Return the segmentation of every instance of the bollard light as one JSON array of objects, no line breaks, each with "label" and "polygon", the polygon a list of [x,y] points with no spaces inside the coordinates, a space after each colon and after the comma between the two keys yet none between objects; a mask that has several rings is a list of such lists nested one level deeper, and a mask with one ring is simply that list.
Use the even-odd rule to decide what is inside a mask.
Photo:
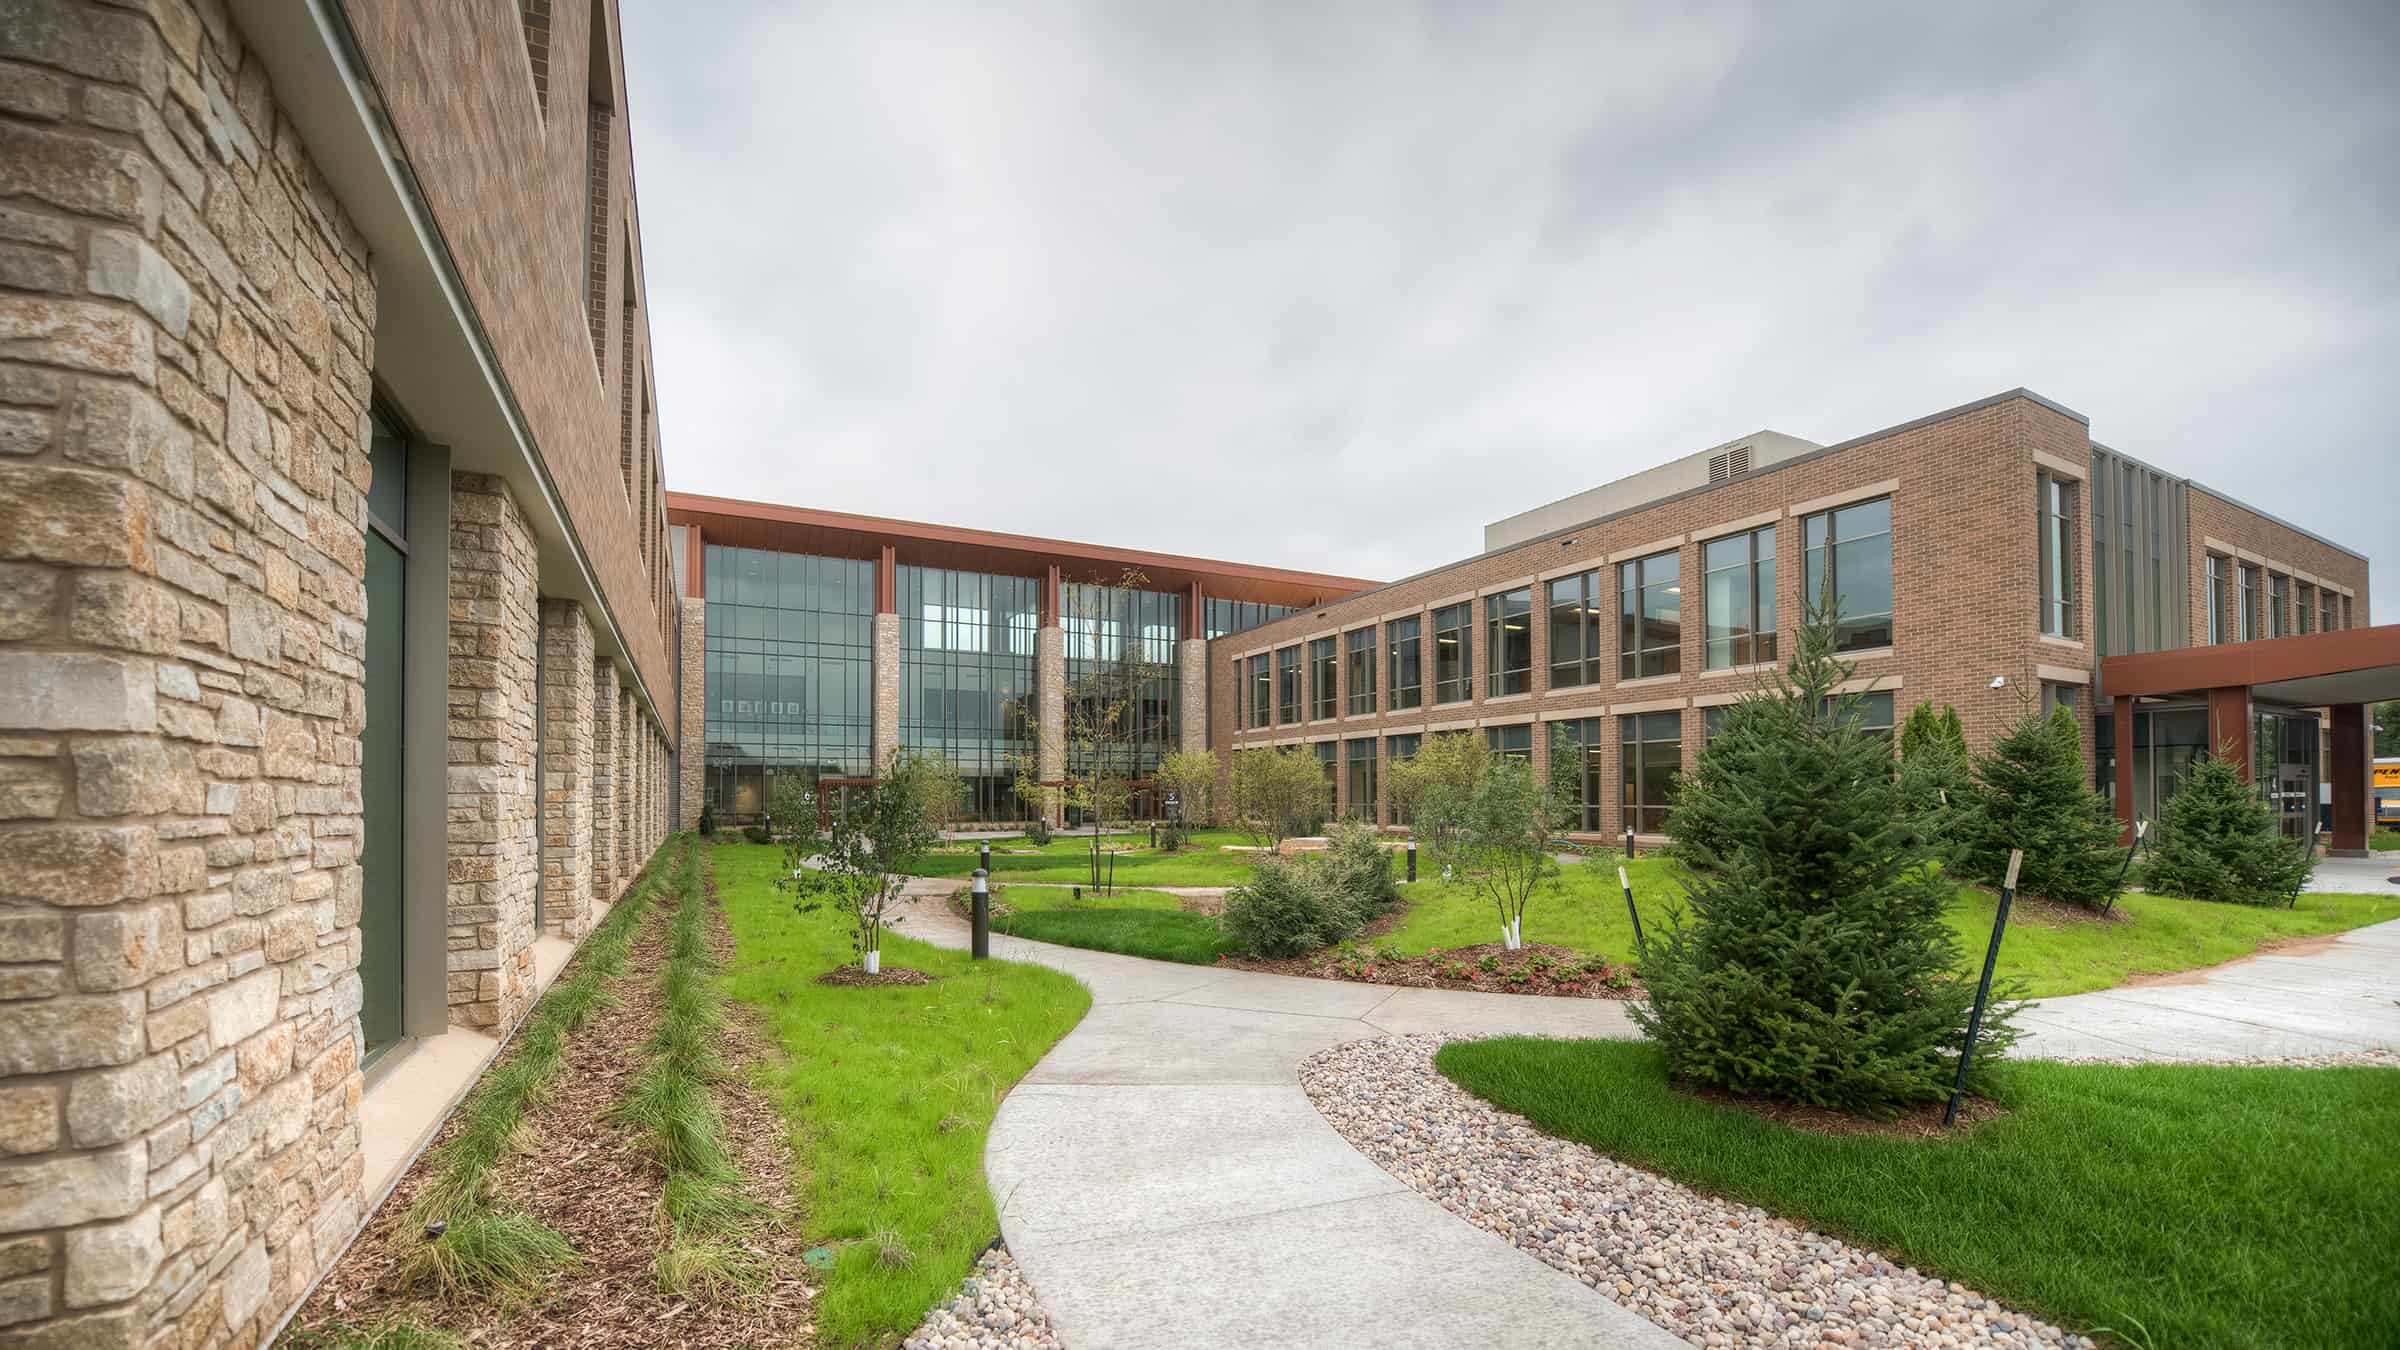
[{"label": "bollard light", "polygon": [[1413,883],[1418,879],[1418,844],[1413,838],[1408,841],[1406,849],[1406,880]]},{"label": "bollard light", "polygon": [[988,870],[979,867],[973,874],[971,883],[972,899],[972,922],[971,959],[987,959],[990,954],[990,900],[988,886]]},{"label": "bollard light", "polygon": [[992,848],[988,839],[980,842],[979,847],[978,867],[988,875],[991,863],[990,853]]},{"label": "bollard light", "polygon": [[1626,858],[1631,859],[1636,857],[1635,830],[1629,826],[1625,829],[1624,840],[1624,853]]}]

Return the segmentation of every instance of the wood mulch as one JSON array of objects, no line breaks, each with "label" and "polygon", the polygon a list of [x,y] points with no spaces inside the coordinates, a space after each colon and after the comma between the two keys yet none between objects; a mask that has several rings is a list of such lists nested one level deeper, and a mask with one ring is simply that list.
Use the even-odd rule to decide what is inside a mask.
[{"label": "wood mulch", "polygon": [[1999,1102],[1972,1095],[1961,1101],[1956,1129],[1945,1130],[1941,1122],[1946,1103],[1939,1101],[1913,1103],[1887,1119],[1830,1108],[1742,1095],[1678,1082],[1677,1090],[1702,1101],[1736,1109],[1773,1123],[1825,1136],[1869,1136],[1899,1139],[1930,1139],[1962,1135],[2008,1113]]},{"label": "wood mulch", "polygon": [[[484,1297],[451,1298],[394,1284],[406,1209],[427,1179],[425,1162],[416,1163],[292,1322],[293,1333],[398,1321],[442,1329],[487,1350],[625,1350],[632,1347],[724,1348],[810,1345],[814,1312],[800,1229],[790,1210],[794,1187],[787,1125],[750,1076],[773,1052],[744,1009],[731,1008],[724,1049],[730,1072],[716,1090],[730,1148],[743,1167],[749,1196],[765,1214],[742,1242],[769,1273],[762,1287],[723,1301],[661,1292],[652,1267],[668,1236],[658,1202],[662,1176],[635,1133],[609,1121],[610,1112],[648,1064],[645,1045],[660,1023],[659,984],[671,913],[663,904],[644,918],[623,974],[610,986],[618,1002],[597,1012],[571,1040],[549,1097],[528,1116],[527,1146],[495,1169],[495,1189],[507,1204],[557,1229],[582,1258],[530,1304],[514,1306]],[[721,910],[711,909],[708,939],[722,957],[732,949]],[[436,1139],[448,1138],[459,1124],[454,1117]]]},{"label": "wood mulch", "polygon": [[[1587,967],[1588,954],[1555,944],[1529,943],[1513,953],[1497,943],[1433,949],[1420,956],[1382,957],[1372,951],[1372,928],[1350,956],[1332,948],[1289,959],[1220,956],[1219,966],[1279,974],[1387,985],[1523,995],[1627,1000],[1644,997],[1633,968],[1611,962],[1597,972]],[[1485,958],[1492,959],[1492,969],[1484,969]]]},{"label": "wood mulch", "polygon": [[924,985],[932,982],[932,977],[922,970],[901,966],[884,967],[879,973],[869,974],[862,967],[851,965],[838,967],[817,976],[815,982],[824,985],[847,987],[871,987]]}]

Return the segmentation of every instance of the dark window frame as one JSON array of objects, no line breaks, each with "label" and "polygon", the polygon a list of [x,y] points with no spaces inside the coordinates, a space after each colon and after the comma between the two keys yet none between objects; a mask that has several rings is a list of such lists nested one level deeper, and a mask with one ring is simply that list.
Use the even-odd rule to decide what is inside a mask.
[{"label": "dark window frame", "polygon": [[1303,708],[1302,647],[1296,643],[1276,650],[1275,654],[1276,706],[1278,725],[1291,725],[1300,723]]},{"label": "dark window frame", "polygon": [[[1432,704],[1439,705],[1471,701],[1474,696],[1472,642],[1474,629],[1473,604],[1470,600],[1433,610],[1431,617],[1435,648]],[[1451,656],[1444,657],[1444,635],[1452,635]],[[1454,667],[1452,674],[1445,676],[1443,670],[1445,659]]]},{"label": "dark window frame", "polygon": [[[1626,681],[1679,675],[1683,630],[1681,549],[1666,550],[1618,564],[1619,614],[1619,681]],[[1657,620],[1657,634],[1667,636],[1654,642],[1652,624],[1653,593],[1675,596],[1671,632],[1664,618]],[[1672,562],[1673,576],[1654,575]]]},{"label": "dark window frame", "polygon": [[[1703,605],[1702,641],[1704,670],[1722,670],[1775,662],[1777,658],[1777,526],[1773,523],[1707,540],[1701,546]],[[1720,572],[1742,571],[1749,595],[1746,629],[1719,640],[1715,635],[1719,626],[1716,611],[1717,588],[1711,582]],[[1745,543],[1746,558],[1712,567],[1709,560],[1712,549],[1738,540]],[[1766,548],[1763,555],[1759,546],[1763,538]],[[1725,656],[1719,660],[1720,642]]]},{"label": "dark window frame", "polygon": [[[1503,697],[1532,692],[1533,639],[1532,588],[1531,584],[1484,597],[1486,632],[1487,697]],[[1508,626],[1511,620],[1517,621],[1513,637]]]},{"label": "dark window frame", "polygon": [[[1896,646],[1896,600],[1898,589],[1896,566],[1894,498],[1889,494],[1839,505],[1802,517],[1804,595],[1811,604],[1831,601],[1837,611],[1835,653],[1882,650]],[[1840,561],[1842,546],[1879,539],[1883,541],[1889,596],[1886,608],[1854,611],[1841,607],[1843,597]],[[1839,528],[1865,508],[1882,505],[1882,527],[1845,535]]]},{"label": "dark window frame", "polygon": [[1423,641],[1424,619],[1419,615],[1407,615],[1385,624],[1385,645],[1388,656],[1389,688],[1386,698],[1388,710],[1399,711],[1421,708],[1424,698]]},{"label": "dark window frame", "polygon": [[1308,645],[1308,684],[1310,721],[1330,720],[1338,716],[1340,711],[1338,692],[1339,644],[1334,636],[1311,639]]},{"label": "dark window frame", "polygon": [[1376,710],[1378,647],[1378,631],[1373,625],[1349,631],[1343,637],[1344,657],[1348,682],[1346,709],[1350,716],[1372,715]]},{"label": "dark window frame", "polygon": [[[1549,688],[1558,689],[1602,684],[1606,678],[1604,664],[1608,659],[1602,635],[1609,626],[1607,605],[1614,605],[1614,598],[1604,592],[1602,581],[1607,570],[1604,566],[1549,581],[1546,592],[1548,622],[1550,626]],[[1571,641],[1561,643],[1561,632],[1574,635]]]}]

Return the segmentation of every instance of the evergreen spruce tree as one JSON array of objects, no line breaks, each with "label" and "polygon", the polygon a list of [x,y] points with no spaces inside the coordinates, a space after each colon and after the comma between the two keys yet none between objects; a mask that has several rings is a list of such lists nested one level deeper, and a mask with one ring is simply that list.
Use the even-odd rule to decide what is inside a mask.
[{"label": "evergreen spruce tree", "polygon": [[[1641,968],[1650,999],[1632,1013],[1682,1080],[1735,1092],[1875,1114],[1948,1094],[1974,993],[1956,937],[1943,918],[1954,887],[1933,867],[1914,818],[1904,807],[1887,740],[1856,728],[1856,699],[1831,693],[1850,672],[1833,658],[1831,621],[1818,614],[1800,631],[1797,653],[1776,687],[1737,704],[1684,787],[1669,826],[1684,854],[1689,903],[1653,941]],[[2013,1041],[2011,988],[1986,1016],[1976,1062],[1979,1070]]]},{"label": "evergreen spruce tree", "polygon": [[1969,752],[1962,722],[1955,706],[1946,704],[1942,720],[1942,729],[1944,736],[1962,759],[1968,757]]},{"label": "evergreen spruce tree", "polygon": [[2117,842],[2120,829],[2105,799],[2092,790],[2080,749],[2080,730],[2071,713],[2062,708],[2047,716],[2029,712],[1985,754],[1974,759],[1978,814],[1959,860],[1966,877],[1997,886],[2003,879],[2011,849],[2024,850],[2019,892],[2099,909],[2116,896],[2124,858]]},{"label": "evergreen spruce tree", "polygon": [[2145,887],[2153,892],[2209,900],[2258,904],[2281,903],[2308,879],[2314,862],[2297,843],[2282,836],[2276,814],[2240,776],[2235,766],[2220,757],[2200,761],[2162,811],[2157,848],[2145,865]]},{"label": "evergreen spruce tree", "polygon": [[1929,699],[1913,709],[1902,732],[1900,779],[1903,800],[1933,852],[1948,867],[1953,867],[1972,836],[1977,813],[1977,796],[1961,727],[1954,706],[1936,714]]}]

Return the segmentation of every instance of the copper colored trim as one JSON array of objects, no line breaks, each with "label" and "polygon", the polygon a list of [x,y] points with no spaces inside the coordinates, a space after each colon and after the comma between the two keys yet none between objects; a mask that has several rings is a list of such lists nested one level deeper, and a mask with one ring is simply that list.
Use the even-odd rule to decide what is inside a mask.
[{"label": "copper colored trim", "polygon": [[1056,567],[1064,580],[1115,583],[1127,567],[1144,572],[1151,588],[1173,592],[1200,584],[1207,596],[1304,608],[1317,606],[1381,584],[1364,579],[985,530],[739,500],[674,491],[665,495],[670,523],[703,526],[711,543],[873,560],[893,548],[899,563],[1044,578]]},{"label": "copper colored trim", "polygon": [[2101,671],[2102,683],[2111,697],[2167,695],[2202,690],[2262,685],[2400,665],[2400,624],[2126,655],[2104,658]]}]

